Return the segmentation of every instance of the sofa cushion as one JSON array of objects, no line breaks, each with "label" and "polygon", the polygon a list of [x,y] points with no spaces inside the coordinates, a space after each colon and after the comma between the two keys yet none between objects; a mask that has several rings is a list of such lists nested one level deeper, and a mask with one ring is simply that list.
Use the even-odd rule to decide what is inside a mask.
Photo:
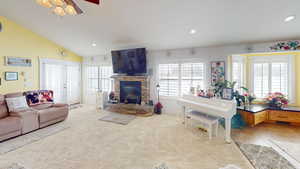
[{"label": "sofa cushion", "polygon": [[5,103],[5,99],[3,95],[0,95],[0,119],[4,118],[8,116],[8,112],[7,107]]},{"label": "sofa cushion", "polygon": [[29,108],[26,100],[25,96],[19,96],[21,97],[7,98],[6,99],[7,106],[9,110],[9,112],[20,110],[24,110]]},{"label": "sofa cushion", "polygon": [[23,93],[21,92],[17,92],[19,93],[10,93],[5,95],[5,98],[13,98],[23,96]]},{"label": "sofa cushion", "polygon": [[49,107],[51,108],[40,110],[38,111],[40,123],[44,123],[48,121],[54,120],[59,118],[64,117],[68,115],[68,107]]},{"label": "sofa cushion", "polygon": [[46,104],[42,104],[30,106],[32,108],[36,110],[41,110],[49,108],[54,104],[50,103],[44,103]]},{"label": "sofa cushion", "polygon": [[17,117],[5,117],[7,118],[0,119],[0,135],[4,135],[9,133],[12,132],[21,130],[22,126],[21,125],[21,119]]}]

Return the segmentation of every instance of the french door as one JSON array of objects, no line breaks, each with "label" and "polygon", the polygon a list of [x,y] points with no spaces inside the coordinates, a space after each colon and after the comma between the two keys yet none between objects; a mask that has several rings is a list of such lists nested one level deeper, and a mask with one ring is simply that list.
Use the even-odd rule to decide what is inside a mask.
[{"label": "french door", "polygon": [[80,85],[81,80],[81,76],[80,63],[62,61],[58,60],[48,59],[41,59],[40,64],[41,68],[40,71],[40,88],[46,90],[53,90],[54,94],[54,100],[55,102],[71,104],[80,103],[81,97],[81,83]]}]

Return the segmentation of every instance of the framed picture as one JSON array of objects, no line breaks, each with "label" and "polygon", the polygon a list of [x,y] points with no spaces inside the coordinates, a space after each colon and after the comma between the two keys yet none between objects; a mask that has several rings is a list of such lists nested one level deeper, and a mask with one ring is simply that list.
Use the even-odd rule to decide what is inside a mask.
[{"label": "framed picture", "polygon": [[213,61],[215,62],[211,62],[211,84],[213,87],[216,83],[220,82],[224,82],[225,80],[225,61]]},{"label": "framed picture", "polygon": [[231,100],[233,99],[233,89],[231,88],[224,88],[222,92],[222,99]]},{"label": "framed picture", "polygon": [[5,59],[5,65],[8,66],[14,66],[27,67],[31,67],[32,65],[32,60],[28,58],[14,57],[6,56]]},{"label": "framed picture", "polygon": [[18,72],[5,72],[5,80],[8,81],[14,81],[18,80]]}]

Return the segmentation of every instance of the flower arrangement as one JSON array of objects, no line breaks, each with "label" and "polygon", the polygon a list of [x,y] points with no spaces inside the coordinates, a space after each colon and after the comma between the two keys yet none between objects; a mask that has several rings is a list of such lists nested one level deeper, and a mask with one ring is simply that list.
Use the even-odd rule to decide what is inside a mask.
[{"label": "flower arrangement", "polygon": [[285,95],[279,92],[274,92],[276,93],[269,93],[267,97],[266,99],[265,97],[266,102],[270,105],[269,106],[273,107],[280,108],[288,104],[288,100]]}]

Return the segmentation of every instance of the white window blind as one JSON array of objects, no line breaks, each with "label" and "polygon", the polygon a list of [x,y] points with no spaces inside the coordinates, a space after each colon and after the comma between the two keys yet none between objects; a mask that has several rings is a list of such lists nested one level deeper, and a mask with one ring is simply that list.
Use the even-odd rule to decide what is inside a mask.
[{"label": "white window blind", "polygon": [[253,71],[253,76],[254,94],[255,94],[257,98],[262,98],[266,97],[266,96],[269,92],[269,64],[267,63],[255,63],[253,66],[254,70]]},{"label": "white window blind", "polygon": [[112,67],[110,66],[88,66],[87,69],[87,86],[89,91],[111,91],[112,89],[112,81],[110,77],[112,76]]},{"label": "white window blind", "polygon": [[179,63],[177,64],[159,64],[159,77],[160,91],[160,95],[165,96],[177,96],[183,94],[188,94],[190,90],[190,87],[194,87],[197,88],[198,86],[202,89],[206,88],[205,87],[205,64],[203,63]]},{"label": "white window blind", "polygon": [[159,77],[160,91],[160,95],[167,96],[176,96],[180,93],[178,92],[179,86],[179,64],[159,64]]},{"label": "white window blind", "polygon": [[235,83],[236,81],[235,90],[239,90],[237,91],[242,92],[241,87],[245,86],[244,85],[244,63],[242,62],[233,62],[232,69],[232,79]]},{"label": "white window blind", "polygon": [[286,63],[272,63],[272,69],[271,67],[272,73],[271,82],[272,80],[271,88],[271,92],[280,92],[284,94],[284,95],[288,95],[288,64]]},{"label": "white window blind", "polygon": [[87,74],[87,86],[89,91],[98,91],[99,89],[99,70],[97,66],[88,66],[86,70]]},{"label": "white window blind", "polygon": [[199,85],[200,89],[204,89],[204,64],[202,63],[184,63],[182,64],[181,65],[181,93],[184,94],[188,94],[190,90],[191,87],[195,87],[196,89]]},{"label": "white window blind", "polygon": [[103,67],[99,67],[100,76],[99,80],[100,78],[100,90],[105,91],[111,91],[112,89],[112,82],[111,77],[113,73],[112,72],[112,67],[110,66],[101,66]]}]

